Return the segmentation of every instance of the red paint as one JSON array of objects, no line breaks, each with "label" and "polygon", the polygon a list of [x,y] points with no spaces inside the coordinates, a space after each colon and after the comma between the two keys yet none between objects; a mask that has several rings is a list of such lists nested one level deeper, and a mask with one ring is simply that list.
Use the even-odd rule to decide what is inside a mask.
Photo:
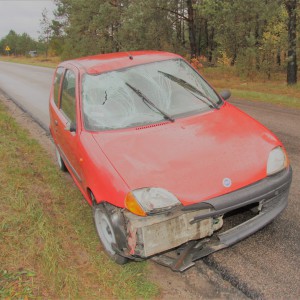
[{"label": "red paint", "polygon": [[[161,60],[180,57],[170,53],[146,51],[137,52],[108,54],[88,57],[62,63],[61,66],[72,69],[76,73],[77,125],[77,130],[75,134],[65,130],[67,120],[53,102],[53,89],[50,96],[50,128],[55,144],[59,145],[65,153],[73,168],[69,170],[73,178],[86,199],[91,203],[87,190],[92,190],[98,202],[106,201],[120,207],[124,207],[124,200],[127,193],[131,190],[144,187],[159,187],[164,188],[176,195],[183,205],[195,203],[227,193],[251,184],[266,177],[266,166],[269,152],[281,143],[272,133],[259,123],[230,104],[225,102],[219,109],[184,118],[177,118],[174,123],[166,122],[134,128],[96,132],[87,132],[83,127],[81,114],[80,83],[82,74],[87,73],[93,74]],[[224,187],[223,178],[230,178],[233,184],[229,187]],[[128,55],[133,55],[132,61]],[[73,172],[74,168],[77,174]]]}]

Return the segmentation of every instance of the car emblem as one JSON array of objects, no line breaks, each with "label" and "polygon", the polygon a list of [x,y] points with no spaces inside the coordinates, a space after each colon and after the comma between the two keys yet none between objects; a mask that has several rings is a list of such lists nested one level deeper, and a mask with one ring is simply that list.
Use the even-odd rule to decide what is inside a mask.
[{"label": "car emblem", "polygon": [[229,188],[232,184],[232,182],[230,178],[224,178],[223,181],[223,186],[227,188]]}]

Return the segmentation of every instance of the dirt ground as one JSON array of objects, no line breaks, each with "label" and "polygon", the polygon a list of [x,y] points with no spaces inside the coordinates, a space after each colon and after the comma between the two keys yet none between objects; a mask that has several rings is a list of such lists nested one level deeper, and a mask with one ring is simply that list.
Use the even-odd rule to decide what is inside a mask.
[{"label": "dirt ground", "polygon": [[[244,299],[248,298],[244,294],[234,287],[228,282],[222,279],[220,275],[214,270],[201,261],[194,267],[182,273],[178,273],[174,272],[169,269],[150,261],[149,264],[149,280],[156,283],[159,287],[161,292],[159,299],[214,299]],[[56,162],[54,145],[48,132],[41,128],[39,124],[34,121],[31,117],[20,109],[14,102],[10,100],[2,93],[0,93],[0,101],[5,104],[12,116],[21,126],[29,131],[33,138],[37,140],[48,153],[55,163]]]}]

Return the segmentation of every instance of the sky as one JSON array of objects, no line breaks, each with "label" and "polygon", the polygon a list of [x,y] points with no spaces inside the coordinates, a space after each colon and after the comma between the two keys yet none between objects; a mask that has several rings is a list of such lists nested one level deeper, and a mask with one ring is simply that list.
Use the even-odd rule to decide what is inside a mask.
[{"label": "sky", "polygon": [[52,19],[53,15],[52,13],[55,8],[55,3],[51,0],[0,0],[0,40],[6,36],[12,28],[17,34],[27,33],[33,38],[37,40],[39,35],[38,31],[40,30],[40,21],[42,18],[42,13],[45,7],[47,9],[49,18]]}]

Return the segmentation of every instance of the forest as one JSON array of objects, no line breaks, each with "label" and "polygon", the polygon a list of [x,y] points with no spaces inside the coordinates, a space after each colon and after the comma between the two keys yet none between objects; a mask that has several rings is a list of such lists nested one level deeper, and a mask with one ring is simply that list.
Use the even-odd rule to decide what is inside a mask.
[{"label": "forest", "polygon": [[[60,56],[63,60],[92,54],[147,49],[161,50],[179,53],[199,66],[235,66],[238,72],[244,76],[251,76],[255,73],[262,73],[270,80],[274,72],[287,72],[287,83],[292,84],[297,82],[298,59],[300,54],[300,27],[299,23],[300,7],[298,0],[95,0],[91,1],[81,0],[55,0],[56,7],[54,20],[49,19],[46,10],[41,16],[40,44],[36,47],[42,47],[44,52],[50,55]],[[0,49],[3,49],[10,32],[8,36],[0,41]],[[21,53],[19,45],[19,50],[11,53]]]}]

